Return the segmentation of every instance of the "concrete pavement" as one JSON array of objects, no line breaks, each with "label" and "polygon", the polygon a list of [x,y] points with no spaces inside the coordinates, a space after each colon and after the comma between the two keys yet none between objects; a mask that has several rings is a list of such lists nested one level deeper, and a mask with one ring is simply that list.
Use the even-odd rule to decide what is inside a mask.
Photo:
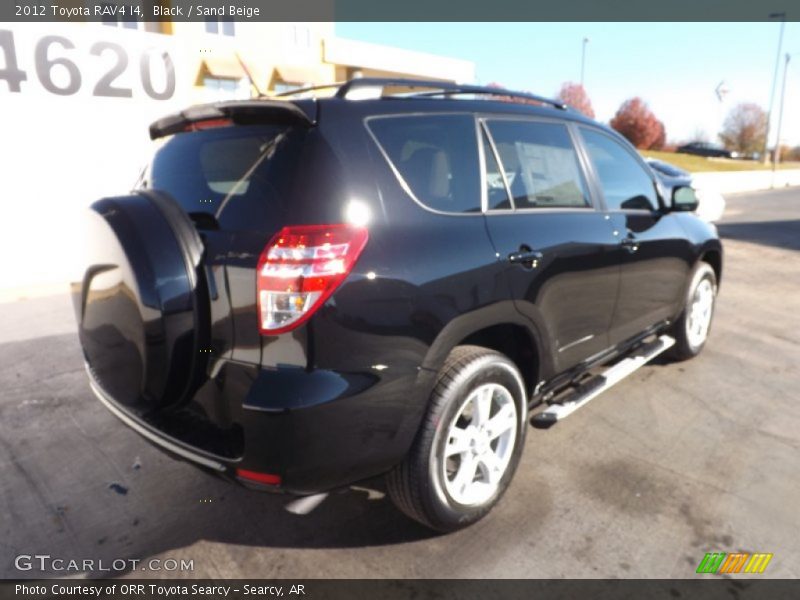
[{"label": "concrete pavement", "polygon": [[68,559],[190,559],[195,569],[180,573],[147,570],[132,573],[139,576],[306,578],[311,577],[692,577],[705,551],[773,552],[765,577],[800,576],[797,508],[800,497],[800,188],[728,197],[728,215],[720,226],[726,249],[723,281],[712,335],[703,356],[683,364],[650,364],[549,431],[531,428],[522,462],[509,492],[489,518],[465,531],[436,537],[395,511],[377,480],[330,496],[311,514],[299,517],[284,510],[287,499],[233,487],[163,455],[121,424],[98,403],[89,390],[74,329],[74,317],[66,295],[0,305],[0,576],[41,577],[41,572],[15,570],[14,556],[41,553]]}]

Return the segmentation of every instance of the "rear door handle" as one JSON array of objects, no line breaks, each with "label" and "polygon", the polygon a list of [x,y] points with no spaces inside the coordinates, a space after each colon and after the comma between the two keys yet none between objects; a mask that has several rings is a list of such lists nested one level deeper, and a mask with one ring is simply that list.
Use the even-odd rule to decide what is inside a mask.
[{"label": "rear door handle", "polygon": [[625,237],[620,242],[623,247],[631,254],[636,252],[639,248],[639,242],[633,237]]},{"label": "rear door handle", "polygon": [[523,247],[518,252],[514,252],[508,255],[509,262],[522,265],[527,268],[534,268],[538,267],[538,263],[542,260],[543,256],[541,252],[530,250],[529,248]]}]

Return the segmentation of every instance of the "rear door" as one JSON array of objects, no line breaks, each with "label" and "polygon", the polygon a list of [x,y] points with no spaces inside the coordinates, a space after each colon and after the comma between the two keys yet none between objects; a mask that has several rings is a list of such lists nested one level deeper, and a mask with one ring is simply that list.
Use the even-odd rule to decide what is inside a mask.
[{"label": "rear door", "polygon": [[207,272],[210,289],[212,329],[211,350],[213,355],[255,364],[261,360],[261,338],[258,328],[256,305],[256,267],[258,258],[266,243],[290,218],[290,213],[299,203],[295,197],[298,192],[294,174],[298,170],[310,133],[305,127],[293,127],[282,124],[237,125],[221,123],[221,126],[205,126],[170,136],[161,141],[150,165],[143,177],[141,187],[154,189],[171,195],[194,222],[204,241]]},{"label": "rear door", "polygon": [[622,248],[620,291],[610,330],[610,343],[617,344],[635,336],[662,321],[672,318],[680,311],[684,289],[693,258],[692,249],[684,231],[673,215],[661,209],[652,172],[634,150],[601,130],[582,125],[579,129],[597,182],[601,190],[616,237]]},{"label": "rear door", "polygon": [[555,120],[488,117],[480,120],[479,133],[482,138],[487,226],[499,259],[507,262],[506,273],[517,308],[534,323],[548,346],[554,372],[561,372],[608,348],[608,332],[618,292],[620,249],[611,225],[605,215],[595,207],[584,172],[583,158],[577,153],[572,126]]}]

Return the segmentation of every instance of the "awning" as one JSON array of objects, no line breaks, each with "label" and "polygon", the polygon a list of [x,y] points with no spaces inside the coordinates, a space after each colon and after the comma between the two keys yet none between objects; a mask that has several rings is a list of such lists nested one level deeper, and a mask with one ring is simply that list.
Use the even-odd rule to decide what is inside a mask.
[{"label": "awning", "polygon": [[238,60],[234,57],[210,57],[204,58],[202,63],[201,72],[206,73],[212,77],[224,79],[233,79],[237,80],[245,78],[247,75],[244,69]]},{"label": "awning", "polygon": [[319,84],[329,80],[321,72],[318,67],[290,65],[282,65],[275,68],[275,72],[273,76],[273,81],[283,82],[282,83],[299,85],[308,84]]}]

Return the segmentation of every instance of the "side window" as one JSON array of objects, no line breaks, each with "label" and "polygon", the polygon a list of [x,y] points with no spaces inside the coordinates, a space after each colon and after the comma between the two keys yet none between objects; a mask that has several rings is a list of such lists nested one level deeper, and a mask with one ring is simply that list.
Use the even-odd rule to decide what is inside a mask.
[{"label": "side window", "polygon": [[468,115],[424,115],[426,116],[381,117],[368,120],[368,127],[393,165],[417,199],[431,209],[448,212],[480,212],[481,206],[479,159],[474,118]]},{"label": "side window", "polygon": [[610,137],[594,130],[581,127],[581,132],[599,180],[609,210],[632,209],[655,210],[658,206],[654,182],[651,177],[627,149]]},{"label": "side window", "polygon": [[512,208],[507,189],[504,176],[499,165],[494,151],[484,131],[481,131],[484,156],[486,192],[487,196],[487,206],[489,210],[508,209]]},{"label": "side window", "polygon": [[[590,205],[587,189],[569,132],[564,124],[530,121],[497,120],[488,122],[487,126],[495,144],[510,191],[515,209],[536,208],[582,208]],[[487,179],[491,179],[491,174],[487,172]]]}]

